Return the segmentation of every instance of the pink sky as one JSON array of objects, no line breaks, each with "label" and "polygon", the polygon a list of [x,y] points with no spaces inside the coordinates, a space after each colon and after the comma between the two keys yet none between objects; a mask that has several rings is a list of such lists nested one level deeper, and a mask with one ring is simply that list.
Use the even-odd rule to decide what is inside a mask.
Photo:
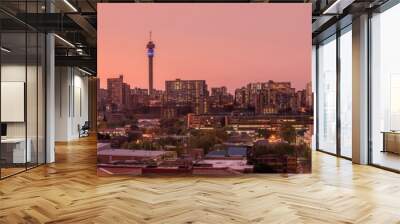
[{"label": "pink sky", "polygon": [[303,89],[311,77],[311,4],[294,4],[248,3],[212,4],[163,4],[147,3],[139,4],[103,3],[98,5],[98,73],[101,80],[101,86],[105,87],[107,78],[123,74],[125,81],[133,87],[148,88],[148,61],[145,47],[149,39],[149,31],[152,30],[152,38],[156,46],[154,60],[154,85],[156,89],[164,89],[165,80],[182,79],[205,79],[209,87],[220,86],[227,86],[230,92],[250,82],[255,82],[271,80],[280,81],[291,81],[293,86],[297,89]]}]

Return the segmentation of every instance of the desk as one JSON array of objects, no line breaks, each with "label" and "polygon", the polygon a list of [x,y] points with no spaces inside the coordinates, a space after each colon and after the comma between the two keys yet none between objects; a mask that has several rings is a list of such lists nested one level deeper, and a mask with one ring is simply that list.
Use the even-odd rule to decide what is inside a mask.
[{"label": "desk", "polygon": [[[7,138],[5,139],[1,139],[1,147],[2,152],[1,153],[2,159],[5,159],[7,164],[8,163],[18,164],[22,163],[31,162],[31,139],[28,138],[25,142],[25,138]],[[25,146],[26,142],[28,143],[25,152]]]},{"label": "desk", "polygon": [[385,132],[381,132],[383,133],[383,151],[381,152],[390,152],[398,154],[400,154],[400,132],[398,131],[389,131]]}]

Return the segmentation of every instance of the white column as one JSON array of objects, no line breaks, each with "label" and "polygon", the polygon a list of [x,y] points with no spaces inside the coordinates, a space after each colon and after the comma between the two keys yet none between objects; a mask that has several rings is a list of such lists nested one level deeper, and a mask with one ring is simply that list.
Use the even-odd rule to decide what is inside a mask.
[{"label": "white column", "polygon": [[55,147],[54,143],[55,125],[55,43],[53,34],[47,34],[46,39],[46,61],[47,65],[46,70],[46,163],[51,163],[55,161]]},{"label": "white column", "polygon": [[55,135],[55,141],[67,141],[71,140],[71,134],[72,102],[73,99],[72,94],[72,85],[71,85],[73,77],[72,76],[72,67],[58,66],[55,70],[56,75],[55,80],[55,128],[56,126]]},{"label": "white column", "polygon": [[357,18],[353,19],[352,30],[352,70],[352,93],[353,97],[352,104],[352,159],[354,163],[361,164],[368,164],[368,15],[364,14]]},{"label": "white column", "polygon": [[[55,38],[53,33],[48,33],[50,34],[46,34],[46,91],[46,109],[45,107],[46,113],[46,163],[51,163],[55,162],[55,146],[54,142],[55,130]],[[54,12],[54,6],[51,1],[46,1],[46,12]]]}]

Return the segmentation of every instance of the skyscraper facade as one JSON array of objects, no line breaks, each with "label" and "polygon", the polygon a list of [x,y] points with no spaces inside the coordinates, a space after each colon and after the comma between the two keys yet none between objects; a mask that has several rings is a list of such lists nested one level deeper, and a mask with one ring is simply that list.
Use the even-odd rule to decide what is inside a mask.
[{"label": "skyscraper facade", "polygon": [[117,78],[108,78],[107,81],[108,103],[109,102],[113,104],[119,109],[121,109],[123,104],[123,75],[121,75]]},{"label": "skyscraper facade", "polygon": [[187,80],[175,79],[177,80],[167,81],[165,83],[166,96],[167,102],[176,104],[178,106],[192,106],[193,110],[196,114],[199,114],[207,112],[207,99],[209,94],[207,89],[207,85],[205,80]]}]

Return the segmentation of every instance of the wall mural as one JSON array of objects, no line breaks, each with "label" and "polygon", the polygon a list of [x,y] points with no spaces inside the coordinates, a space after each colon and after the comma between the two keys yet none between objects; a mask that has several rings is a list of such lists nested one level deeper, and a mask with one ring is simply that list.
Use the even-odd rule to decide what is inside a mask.
[{"label": "wall mural", "polygon": [[311,79],[311,4],[305,4],[134,4],[118,4],[104,3],[98,5],[98,154],[98,175],[183,175],[239,175],[249,173],[311,173],[311,147],[313,132],[313,97]]}]

